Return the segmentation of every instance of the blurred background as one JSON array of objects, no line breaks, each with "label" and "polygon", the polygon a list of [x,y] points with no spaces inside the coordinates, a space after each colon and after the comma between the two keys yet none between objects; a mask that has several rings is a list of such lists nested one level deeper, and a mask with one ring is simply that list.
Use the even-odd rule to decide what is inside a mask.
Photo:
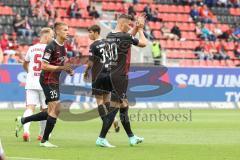
[{"label": "blurred background", "polygon": [[[88,0],[0,0],[0,102],[0,108],[13,108],[24,107],[25,95],[24,87],[25,83],[26,75],[21,65],[29,46],[38,43],[38,38],[39,32],[42,27],[51,26],[57,21],[68,23],[71,36],[65,45],[68,53],[68,57],[81,67],[77,69],[74,77],[67,77],[63,82],[67,85],[90,86],[90,84],[83,82],[82,70],[88,59],[89,54],[88,49],[91,42],[88,37],[87,28],[94,24],[100,24],[102,31],[101,35],[103,39],[115,26],[117,16],[122,13],[127,13],[136,17],[144,12],[147,16],[147,20],[145,28],[145,34],[149,40],[148,46],[143,49],[132,47],[131,57],[132,71],[139,76],[149,77],[141,71],[161,69],[163,65],[167,67],[167,71],[157,79],[172,84],[173,89],[164,95],[157,95],[137,100],[141,105],[136,104],[136,107],[157,108],[195,107],[206,108],[235,108],[239,107],[240,93],[240,78],[239,74],[240,56],[240,0]],[[85,95],[68,95],[67,93],[62,96],[63,99],[70,99],[77,102],[94,102],[94,99],[90,98]],[[141,78],[142,83],[149,84],[143,90],[151,90],[151,81],[146,78]],[[138,66],[143,66],[147,63],[152,65],[145,68]]]}]

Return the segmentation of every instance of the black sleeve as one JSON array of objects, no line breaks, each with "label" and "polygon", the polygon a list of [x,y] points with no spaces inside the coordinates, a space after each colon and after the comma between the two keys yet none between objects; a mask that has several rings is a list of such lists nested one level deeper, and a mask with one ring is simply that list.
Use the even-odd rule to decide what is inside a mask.
[{"label": "black sleeve", "polygon": [[139,44],[139,40],[133,36],[129,34],[129,38],[131,43],[132,44],[136,46]]},{"label": "black sleeve", "polygon": [[44,54],[42,58],[42,60],[48,63],[50,63],[52,56],[54,52],[54,45],[53,47],[52,43],[51,43],[47,45],[45,49]]},{"label": "black sleeve", "polygon": [[89,60],[93,62],[94,58],[94,48],[92,44],[89,48]]}]

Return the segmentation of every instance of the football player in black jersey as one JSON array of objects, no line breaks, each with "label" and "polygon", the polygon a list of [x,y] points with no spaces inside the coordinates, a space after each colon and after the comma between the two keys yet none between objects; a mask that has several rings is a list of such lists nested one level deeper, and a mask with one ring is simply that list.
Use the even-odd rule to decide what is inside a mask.
[{"label": "football player in black jersey", "polygon": [[[106,38],[106,48],[107,52],[106,52],[109,57],[110,61],[109,65],[110,71],[110,77],[113,90],[111,94],[111,104],[109,108],[109,112],[106,117],[107,121],[103,121],[103,127],[99,137],[96,142],[98,146],[99,145],[104,144],[106,135],[119,109],[120,112],[120,119],[123,126],[128,136],[130,145],[133,146],[139,143],[143,142],[144,138],[139,137],[133,134],[131,128],[129,119],[128,112],[129,107],[126,93],[128,85],[128,73],[130,65],[131,50],[131,46],[134,45],[140,47],[145,47],[147,44],[147,40],[144,34],[143,30],[145,22],[145,16],[141,16],[137,18],[134,28],[131,33],[128,33],[131,28],[132,23],[132,17],[125,14],[119,16],[115,30],[109,33]],[[139,39],[134,37],[137,31],[139,35]]]},{"label": "football player in black jersey", "polygon": [[49,136],[53,129],[57,120],[58,116],[60,112],[60,104],[59,100],[60,96],[59,87],[59,77],[61,72],[64,71],[71,75],[75,74],[70,64],[65,62],[67,61],[66,52],[64,45],[65,40],[67,40],[69,32],[68,31],[68,25],[64,23],[60,22],[56,22],[54,25],[54,30],[56,35],[56,39],[55,39],[46,46],[42,60],[42,66],[41,64],[42,71],[40,77],[40,83],[46,98],[46,103],[48,106],[48,112],[41,112],[31,116],[27,117],[21,117],[17,119],[17,127],[19,131],[23,124],[32,121],[36,121],[47,120],[45,129],[43,137],[40,143],[40,147],[58,147],[52,144],[47,140],[49,140]]},{"label": "football player in black jersey", "polygon": [[[106,45],[105,41],[104,39],[100,39],[100,34],[101,30],[100,26],[96,25],[92,25],[94,26],[89,27],[88,31],[89,33],[89,38],[94,41],[90,46],[89,52],[90,56],[88,64],[84,73],[84,78],[87,82],[89,79],[89,71],[91,68],[92,82],[92,95],[94,95],[96,99],[98,107],[98,111],[101,118],[103,120],[108,112],[110,105],[110,93],[112,90],[112,88],[109,73],[110,73],[109,66],[108,68],[109,64],[110,61],[105,49]],[[115,117],[115,120],[113,124],[116,132],[118,132],[120,128],[119,128],[117,119]]]},{"label": "football player in black jersey", "polygon": [[52,131],[55,125],[57,119],[60,112],[60,105],[59,100],[60,96],[59,87],[59,78],[61,71],[65,71],[70,74],[72,75],[73,73],[73,69],[72,69],[70,64],[65,63],[67,59],[66,54],[66,50],[64,46],[64,43],[67,39],[69,35],[68,26],[67,24],[61,22],[57,22],[54,26],[54,30],[57,38],[47,45],[44,54],[42,58],[42,70],[40,78],[40,83],[43,89],[44,93],[46,97],[46,104],[48,104],[48,114],[46,126],[43,137],[41,141],[40,146],[47,147],[56,147],[58,146],[52,144],[48,141],[49,137],[49,135]]}]

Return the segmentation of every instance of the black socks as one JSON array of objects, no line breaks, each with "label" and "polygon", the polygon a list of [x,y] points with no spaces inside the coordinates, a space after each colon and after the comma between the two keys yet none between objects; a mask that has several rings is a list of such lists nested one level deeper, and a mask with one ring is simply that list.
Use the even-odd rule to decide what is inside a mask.
[{"label": "black socks", "polygon": [[23,124],[33,121],[38,121],[47,120],[48,114],[47,112],[39,112],[39,113],[32,115],[28,117],[23,117],[21,120],[22,124]]},{"label": "black socks", "polygon": [[130,108],[126,107],[124,108],[120,108],[120,119],[123,126],[128,136],[129,137],[135,136],[134,135],[131,129],[129,118],[128,113],[128,109]]},{"label": "black socks", "polygon": [[43,143],[47,141],[48,141],[50,133],[51,133],[55,125],[57,119],[53,117],[49,116],[48,115],[47,120],[46,126],[43,137],[41,142]]},{"label": "black socks", "polygon": [[103,119],[103,123],[102,128],[100,134],[99,138],[100,137],[101,138],[105,138],[107,133],[111,126],[117,113],[119,109],[114,107],[109,107],[109,112]]},{"label": "black socks", "polygon": [[106,115],[107,115],[108,111],[104,105],[99,105],[98,107],[98,111],[99,115],[101,117],[102,121]]}]

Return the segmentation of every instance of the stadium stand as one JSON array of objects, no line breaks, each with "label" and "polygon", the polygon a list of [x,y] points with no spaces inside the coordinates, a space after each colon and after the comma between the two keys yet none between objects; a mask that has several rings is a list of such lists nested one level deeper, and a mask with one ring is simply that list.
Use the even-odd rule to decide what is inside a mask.
[{"label": "stadium stand", "polygon": [[[151,9],[150,14],[158,20],[150,19],[147,23],[153,38],[159,40],[162,48],[166,51],[167,60],[176,62],[180,66],[198,66],[209,67],[213,66],[230,67],[240,65],[239,56],[236,56],[236,50],[239,43],[239,24],[240,18],[239,1],[235,2],[230,1],[226,4],[222,4],[217,1],[192,1],[164,0],[139,0],[135,1],[117,0],[94,0],[90,3],[99,8],[101,8],[101,15],[115,15],[121,13],[127,13],[130,6],[133,6],[133,10],[139,15],[143,12],[149,12],[145,7],[149,5]],[[76,18],[71,16],[69,9],[73,1],[71,0],[48,0],[44,3],[38,6],[39,0],[0,0],[0,34],[6,33],[11,36],[14,32],[13,22],[16,14],[20,14],[23,17],[27,16],[32,29],[34,33],[33,36],[24,36],[18,34],[17,39],[19,46],[17,49],[21,56],[27,50],[27,46],[37,41],[37,34],[41,27],[51,25],[56,21],[62,21],[67,23],[70,27],[70,33],[72,36],[72,43],[76,51],[80,51],[83,56],[88,55],[88,46],[90,43],[86,34],[86,28],[96,23],[96,18],[90,15],[91,7],[88,6],[89,3],[83,0],[77,0],[77,2],[81,17]],[[203,54],[211,54],[213,55],[200,60],[199,56],[196,52],[196,49],[199,48],[204,41],[214,41],[208,50],[203,49]],[[222,38],[225,41],[222,49],[228,58],[222,58],[216,59],[214,54],[219,54],[217,48]],[[178,26],[181,37],[171,38],[172,32],[171,31],[174,26]],[[46,12],[46,8],[50,7],[52,13],[43,13],[39,15],[34,12],[34,8],[38,8],[40,13],[42,6],[46,6],[42,8]],[[190,13],[193,8],[193,4],[197,4],[198,19],[191,17]],[[170,34],[170,38],[162,31],[163,23],[167,30],[166,29],[167,35]],[[201,23],[199,27],[199,34],[197,31],[198,23]],[[4,57],[4,63],[8,62],[6,57],[10,55]],[[100,16],[101,20],[107,16]],[[204,2],[206,6],[204,9]]]}]

